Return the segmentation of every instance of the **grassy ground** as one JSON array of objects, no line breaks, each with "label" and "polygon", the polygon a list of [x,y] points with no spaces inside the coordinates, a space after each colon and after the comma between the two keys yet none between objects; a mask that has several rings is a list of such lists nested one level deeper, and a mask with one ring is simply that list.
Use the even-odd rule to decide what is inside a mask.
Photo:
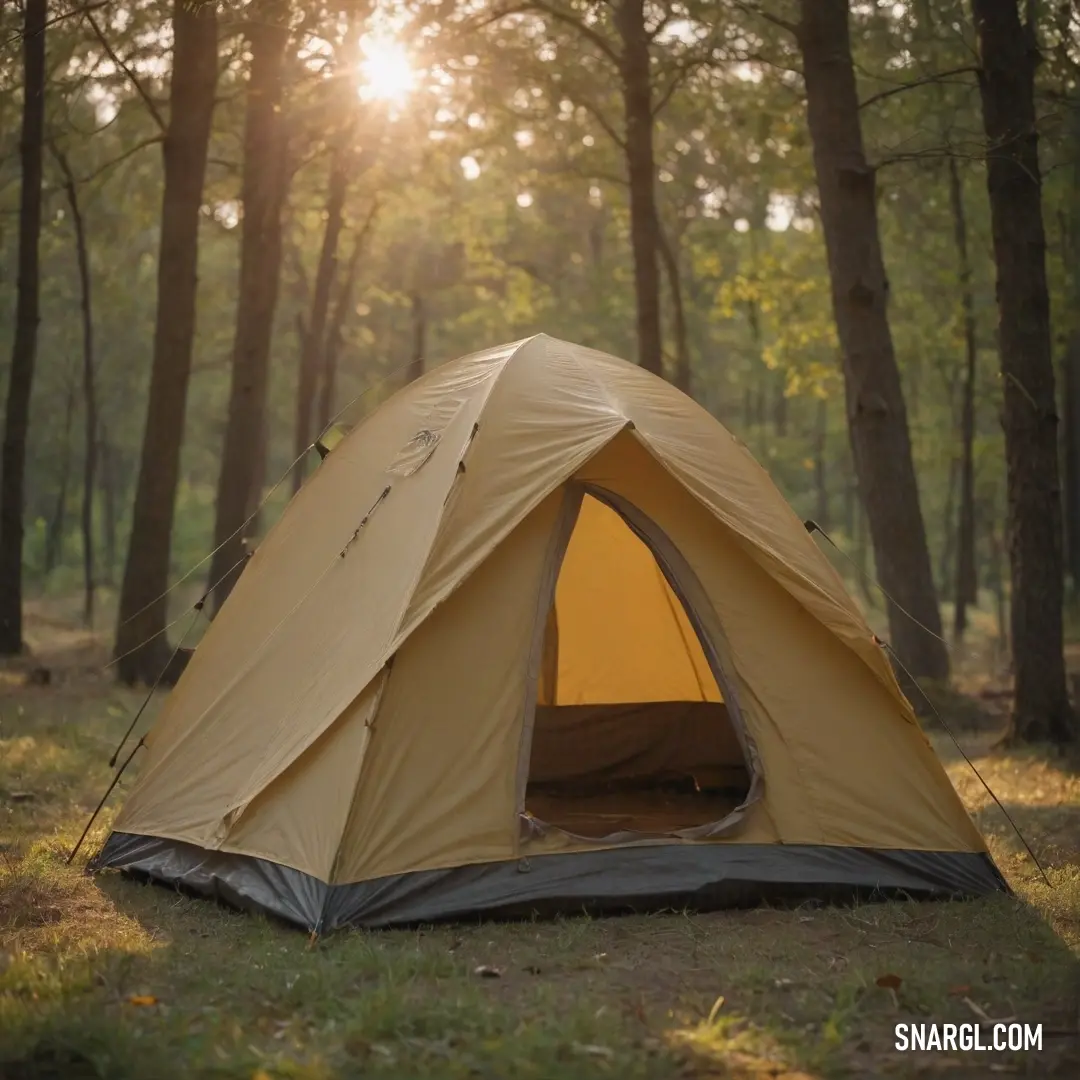
[{"label": "grassy ground", "polygon": [[[966,737],[976,762],[1040,855],[1053,887],[1043,885],[994,805],[954,751],[941,750],[955,784],[976,815],[1018,896],[961,904],[878,904],[845,909],[813,908],[494,925],[335,935],[311,948],[303,933],[108,874],[91,880],[63,860],[109,778],[107,759],[139,700],[96,674],[95,643],[38,617],[35,643],[54,668],[53,686],[26,686],[15,671],[0,671],[0,1080],[192,1077],[325,1080],[380,1075],[397,1078],[734,1078],[1017,1074],[1042,1077],[1080,1076],[1076,1033],[1080,1000],[1080,779],[1036,754],[991,754],[986,734]],[[892,1027],[900,1021],[980,1021],[988,1017],[1045,1025],[1042,1054],[897,1054]],[[90,838],[101,843],[109,814]]]}]

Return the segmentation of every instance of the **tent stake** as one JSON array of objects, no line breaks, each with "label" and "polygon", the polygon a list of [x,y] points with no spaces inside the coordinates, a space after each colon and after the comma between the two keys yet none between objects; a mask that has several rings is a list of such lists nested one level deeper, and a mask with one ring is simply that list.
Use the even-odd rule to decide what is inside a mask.
[{"label": "tent stake", "polygon": [[97,817],[128,766],[138,751],[144,745],[144,741],[141,737],[138,742],[115,775],[91,816],[84,829],[77,843],[66,860],[66,865],[70,865],[80,849]]}]

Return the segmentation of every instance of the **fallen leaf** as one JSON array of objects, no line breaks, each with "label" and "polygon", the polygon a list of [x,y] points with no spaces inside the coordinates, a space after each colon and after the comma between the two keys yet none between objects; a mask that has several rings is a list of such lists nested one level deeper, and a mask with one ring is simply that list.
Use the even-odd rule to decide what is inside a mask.
[{"label": "fallen leaf", "polygon": [[269,1073],[262,1069],[257,1069],[252,1075],[251,1080],[273,1080]]},{"label": "fallen leaf", "polygon": [[902,978],[892,973],[887,973],[878,977],[875,981],[877,986],[881,988],[895,990],[899,988],[902,983]]},{"label": "fallen leaf", "polygon": [[128,1003],[134,1006],[145,1007],[153,1006],[158,1003],[158,999],[152,995],[131,995],[128,999]]},{"label": "fallen leaf", "polygon": [[964,996],[969,994],[971,990],[970,985],[958,985],[949,988],[948,993],[949,996]]},{"label": "fallen leaf", "polygon": [[480,965],[474,969],[473,975],[483,978],[498,978],[502,976],[502,969],[487,965]]}]

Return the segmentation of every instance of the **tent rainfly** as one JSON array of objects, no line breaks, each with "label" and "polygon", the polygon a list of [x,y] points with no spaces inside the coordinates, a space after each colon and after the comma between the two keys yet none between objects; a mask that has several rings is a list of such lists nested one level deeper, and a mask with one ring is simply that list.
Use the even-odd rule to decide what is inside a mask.
[{"label": "tent rainfly", "polygon": [[270,913],[319,933],[347,924],[374,927],[468,916],[720,906],[782,896],[838,897],[856,892],[963,898],[1008,889],[895,680],[891,665],[833,567],[749,451],[706,411],[662,379],[609,355],[541,335],[442,365],[396,393],[331,451],[253,556],[146,738],[147,757],[96,863]]}]

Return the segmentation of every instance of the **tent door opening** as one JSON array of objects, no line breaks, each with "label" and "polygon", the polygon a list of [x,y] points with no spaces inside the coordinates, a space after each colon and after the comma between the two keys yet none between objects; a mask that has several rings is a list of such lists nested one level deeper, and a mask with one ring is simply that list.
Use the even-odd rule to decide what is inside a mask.
[{"label": "tent door opening", "polygon": [[692,616],[641,530],[634,528],[603,492],[589,487],[584,494],[561,563],[544,630],[524,808],[529,818],[577,837],[592,839],[715,835],[709,827],[729,819],[750,797],[752,776],[732,713],[734,704],[724,699],[714,650],[703,647]]}]

